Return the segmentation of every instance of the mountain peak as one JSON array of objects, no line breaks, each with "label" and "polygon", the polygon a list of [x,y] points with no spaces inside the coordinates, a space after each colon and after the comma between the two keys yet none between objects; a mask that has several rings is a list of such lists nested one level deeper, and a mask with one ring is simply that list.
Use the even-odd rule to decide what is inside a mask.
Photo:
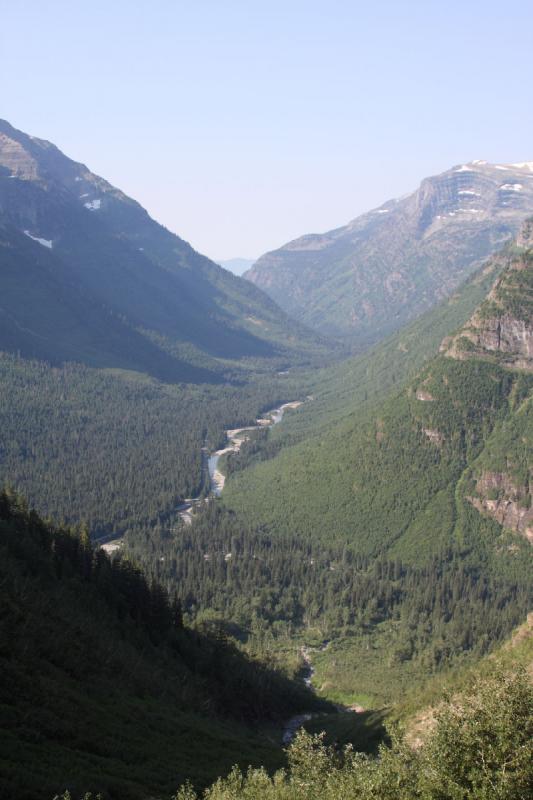
[{"label": "mountain peak", "polygon": [[314,351],[317,338],[289,319],[265,294],[219,267],[162,226],[135,201],[48,142],[18,131],[5,121],[0,121],[0,240],[4,256],[0,281],[0,349],[56,363],[74,360],[96,366],[111,366],[144,371],[166,380],[217,380],[225,368],[216,359],[278,359],[285,365],[287,354],[296,350],[306,360],[308,347]]},{"label": "mountain peak", "polygon": [[479,160],[456,165],[443,173],[425,178],[414,192],[387,202],[340,227],[322,234],[308,234],[262,256],[244,276],[264,290],[290,314],[323,333],[342,337],[365,346],[389,334],[454,291],[461,282],[508,240],[516,236],[523,220],[533,212],[533,175],[530,162],[502,165]]}]

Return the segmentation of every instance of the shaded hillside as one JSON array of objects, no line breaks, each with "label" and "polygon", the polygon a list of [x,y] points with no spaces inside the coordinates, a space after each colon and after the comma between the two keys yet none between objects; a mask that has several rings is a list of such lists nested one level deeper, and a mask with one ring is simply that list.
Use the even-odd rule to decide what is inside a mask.
[{"label": "shaded hillside", "polygon": [[217,360],[253,359],[264,365],[309,359],[323,349],[315,337],[285,315],[266,295],[194,251],[187,243],[155,222],[140,205],[47,142],[29,136],[0,120],[0,248],[2,256],[0,315],[0,349],[55,363],[76,360],[98,367],[118,367],[146,372],[169,381],[218,381],[226,366]]},{"label": "shaded hillside", "polygon": [[521,223],[533,210],[533,162],[513,165],[492,165],[482,161],[475,161],[424,180],[414,193],[387,203],[330,232],[304,236],[260,258],[244,276],[264,290],[294,317],[325,333],[345,338],[356,347],[366,346],[401,328],[404,324],[450,294],[486,258],[517,232]]},{"label": "shaded hillside", "polygon": [[510,672],[491,679],[472,682],[457,699],[443,704],[433,731],[421,747],[414,750],[397,736],[390,747],[383,747],[377,760],[346,749],[340,754],[337,748],[326,746],[322,737],[301,735],[289,750],[289,769],[281,771],[271,778],[262,770],[251,770],[245,775],[238,769],[200,796],[185,788],[176,796],[178,800],[242,800],[261,797],[265,800],[314,800],[318,797],[333,800],[356,796],[359,800],[476,800],[525,800],[531,796],[533,785],[533,690],[522,674]]},{"label": "shaded hillside", "polygon": [[318,701],[302,686],[244,655],[221,634],[184,630],[179,607],[156,584],[148,585],[140,572],[128,561],[110,561],[102,551],[91,551],[86,535],[48,526],[17,497],[0,492],[1,673],[0,706],[2,719],[0,795],[16,800],[49,797],[69,787],[76,795],[91,789],[119,799],[166,795],[187,778],[203,785],[236,764],[280,764],[281,753],[251,726],[266,720],[275,722]]}]

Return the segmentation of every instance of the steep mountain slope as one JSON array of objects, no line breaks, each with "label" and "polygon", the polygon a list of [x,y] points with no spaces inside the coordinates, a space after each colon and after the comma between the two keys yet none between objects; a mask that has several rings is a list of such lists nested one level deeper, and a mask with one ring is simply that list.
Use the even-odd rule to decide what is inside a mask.
[{"label": "steep mountain slope", "polygon": [[184,629],[178,604],[170,602],[158,585],[149,586],[136,567],[124,561],[110,562],[103,551],[91,551],[85,536],[47,525],[18,498],[0,491],[0,541],[1,647],[0,713],[1,717],[0,796],[17,800],[42,800],[68,788],[78,797],[89,790],[102,791],[109,798],[167,797],[185,779],[201,785],[228,771],[233,764],[281,764],[282,751],[261,735],[256,723],[276,723],[305,706],[320,708],[321,703],[303,687],[257,661],[252,661],[219,634]]},{"label": "steep mountain slope", "polygon": [[517,231],[524,218],[533,211],[533,162],[510,165],[493,165],[483,161],[475,161],[424,180],[416,192],[388,203],[355,219],[347,225],[323,234],[304,236],[260,258],[244,276],[264,290],[292,315],[324,333],[346,338],[357,347],[365,346],[396,330],[441,299],[451,294],[460,282]]},{"label": "steep mountain slope", "polygon": [[0,348],[58,363],[64,360],[82,361],[92,366],[136,369],[169,380],[214,380],[222,368],[217,359],[255,359],[262,363],[305,359],[317,352],[317,339],[288,318],[266,295],[194,251],[188,244],[152,220],[140,205],[47,142],[29,136],[0,120],[0,248],[2,268],[0,275]]},{"label": "steep mountain slope", "polygon": [[[291,530],[310,537],[348,542],[357,552],[370,554],[385,550],[419,563],[451,545],[481,548],[492,561],[497,550],[517,547],[523,552],[530,536],[530,467],[532,460],[531,412],[533,377],[526,355],[533,322],[527,291],[533,270],[530,226],[525,226],[518,245],[509,252],[505,269],[488,299],[453,342],[468,338],[480,320],[492,331],[496,316],[505,331],[518,331],[520,335],[499,337],[499,349],[476,351],[476,345],[462,350],[458,360],[455,345],[434,360],[399,394],[364,414],[347,415],[344,419],[293,447],[282,449],[277,457],[235,474],[225,488],[224,500],[232,509],[244,509],[244,499],[256,518],[277,531]],[[487,347],[493,340],[476,335]],[[502,526],[515,534],[502,532]]]},{"label": "steep mountain slope", "polygon": [[395,716],[404,720],[407,740],[411,747],[419,747],[435,727],[437,715],[445,694],[452,697],[452,702],[457,702],[458,692],[462,691],[477,677],[494,677],[499,681],[503,672],[515,672],[524,671],[533,684],[533,611],[522,624],[492,653],[467,668],[454,670],[429,680],[424,687],[418,686],[416,692],[410,690],[394,712]]}]

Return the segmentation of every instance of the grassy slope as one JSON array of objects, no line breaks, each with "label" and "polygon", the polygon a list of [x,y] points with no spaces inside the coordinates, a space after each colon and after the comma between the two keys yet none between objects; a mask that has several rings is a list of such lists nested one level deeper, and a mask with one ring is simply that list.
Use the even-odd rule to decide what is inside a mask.
[{"label": "grassy slope", "polygon": [[[518,378],[497,366],[481,362],[456,362],[440,357],[422,372],[417,382],[398,396],[386,401],[373,413],[347,419],[294,447],[281,450],[279,456],[236,475],[225,490],[224,501],[228,506],[278,531],[288,530],[318,539],[346,541],[358,552],[370,553],[393,548],[398,555],[422,561],[449,541],[455,526],[455,489],[464,470],[481,452],[495,424],[513,412],[513,392]],[[422,385],[435,397],[433,402],[421,402],[414,393]],[[440,443],[432,441],[424,429],[444,438]]]}]

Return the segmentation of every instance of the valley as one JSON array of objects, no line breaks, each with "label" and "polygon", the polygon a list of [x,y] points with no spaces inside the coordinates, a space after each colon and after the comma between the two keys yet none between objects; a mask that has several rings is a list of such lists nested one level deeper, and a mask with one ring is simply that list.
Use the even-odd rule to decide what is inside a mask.
[{"label": "valley", "polygon": [[[0,122],[0,519],[3,604],[0,655],[5,682],[0,700],[4,717],[1,792],[18,800],[102,792],[105,799],[196,798],[284,797],[303,770],[314,793],[336,781],[330,800],[338,800],[342,781],[361,796],[383,799],[390,775],[406,775],[406,800],[428,796],[416,781],[433,779],[435,754],[450,729],[458,742],[475,719],[466,714],[456,729],[452,717],[419,736],[418,721],[432,716],[445,688],[468,693],[478,672],[483,676],[476,697],[501,696],[502,714],[529,703],[530,627],[523,627],[532,609],[533,311],[533,189],[530,162],[505,165],[470,162],[423,181],[417,192],[376,209],[325,235],[306,237],[261,258],[243,280],[209,260],[157,222],[135,201],[51,144]],[[415,734],[420,754],[393,732],[396,724]],[[496,692],[493,664],[507,671]]]}]

